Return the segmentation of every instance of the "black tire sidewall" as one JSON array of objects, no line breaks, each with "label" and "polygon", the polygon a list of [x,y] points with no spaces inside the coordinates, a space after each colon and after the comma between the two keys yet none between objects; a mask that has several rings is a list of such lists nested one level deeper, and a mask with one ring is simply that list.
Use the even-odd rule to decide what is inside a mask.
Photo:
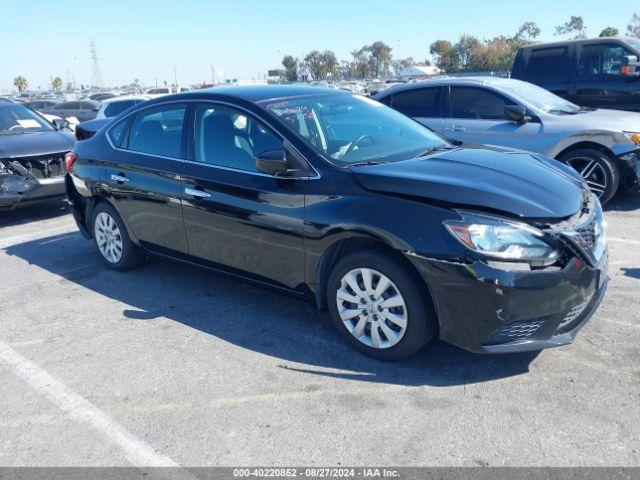
[{"label": "black tire sidewall", "polygon": [[[128,235],[127,230],[121,218],[115,209],[109,203],[100,203],[94,210],[91,224],[93,241],[100,257],[107,266],[112,269],[122,271],[136,267],[140,260],[140,256],[135,246]],[[123,251],[121,259],[116,263],[112,263],[107,260],[99,250],[95,236],[95,224],[97,217],[100,213],[106,213],[113,218],[120,232],[123,245]]]},{"label": "black tire sidewall", "polygon": [[[426,284],[405,266],[386,255],[375,251],[368,251],[348,255],[338,262],[329,276],[327,284],[327,302],[331,318],[335,326],[348,343],[360,351],[372,357],[385,361],[396,361],[405,359],[414,354],[427,344],[434,336],[437,330],[435,316],[427,299],[428,294]],[[369,268],[382,273],[392,280],[404,298],[407,309],[408,322],[404,336],[396,345],[383,349],[377,349],[363,344],[352,335],[344,325],[339,315],[336,300],[336,293],[341,285],[341,280],[346,273],[357,268]]]},{"label": "black tire sidewall", "polygon": [[587,148],[575,150],[566,154],[561,157],[561,161],[569,166],[570,166],[569,161],[573,158],[581,157],[591,158],[604,168],[607,179],[607,188],[605,192],[600,198],[601,205],[603,205],[610,201],[618,190],[620,183],[620,174],[617,166],[612,158],[604,152],[595,149]]}]

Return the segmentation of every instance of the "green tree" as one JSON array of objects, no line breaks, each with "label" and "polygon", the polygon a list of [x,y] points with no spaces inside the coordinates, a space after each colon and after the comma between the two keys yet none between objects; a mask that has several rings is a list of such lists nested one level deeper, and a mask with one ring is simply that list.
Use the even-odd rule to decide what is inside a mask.
[{"label": "green tree", "polygon": [[318,80],[322,78],[323,70],[322,54],[317,50],[313,50],[304,59],[308,67],[309,71],[311,75],[314,79]]},{"label": "green tree", "polygon": [[53,79],[52,83],[53,89],[57,91],[60,91],[62,87],[63,83],[61,78],[57,76]]},{"label": "green tree", "polygon": [[555,35],[562,35],[575,33],[574,39],[582,39],[586,38],[586,26],[585,28],[583,17],[579,16],[571,16],[568,22],[562,25],[556,27],[555,31]]},{"label": "green tree", "polygon": [[298,73],[297,75],[298,64],[297,60],[291,55],[286,55],[283,57],[282,64],[285,69],[285,77],[287,81],[293,82],[298,80]]},{"label": "green tree", "polygon": [[514,39],[518,40],[522,40],[531,42],[540,35],[541,31],[535,22],[526,21],[519,28],[514,37]]},{"label": "green tree", "polygon": [[430,53],[435,56],[435,63],[438,68],[449,73],[458,72],[460,69],[460,58],[453,45],[450,41],[444,40],[438,40],[430,45]]},{"label": "green tree", "polygon": [[14,78],[13,85],[17,88],[19,92],[23,92],[27,90],[28,86],[28,82],[27,82],[26,78],[20,75]]},{"label": "green tree", "polygon": [[381,41],[376,41],[368,47],[373,65],[373,73],[376,78],[387,73],[389,65],[392,59],[391,53],[392,49],[390,46]]},{"label": "green tree", "polygon": [[408,68],[416,64],[417,63],[414,59],[413,57],[406,57],[408,58],[393,60],[392,63],[392,67],[395,73],[397,74],[401,71],[406,68]]},{"label": "green tree", "polygon": [[469,35],[465,34],[460,37],[458,41],[453,47],[454,50],[460,60],[460,66],[461,70],[465,70],[467,65],[469,61],[470,56],[473,50],[479,47],[481,43],[476,37]]},{"label": "green tree", "polygon": [[323,69],[322,68],[323,78],[332,77],[332,78],[336,76],[338,72],[338,66],[339,66],[337,58],[334,52],[330,50],[326,50],[321,54],[321,58]]},{"label": "green tree", "polygon": [[628,35],[633,37],[640,38],[640,13],[634,13],[632,18],[630,22],[627,27],[627,33]]},{"label": "green tree", "polygon": [[602,30],[600,34],[599,33],[599,37],[615,37],[619,35],[619,30],[613,27],[609,26]]}]

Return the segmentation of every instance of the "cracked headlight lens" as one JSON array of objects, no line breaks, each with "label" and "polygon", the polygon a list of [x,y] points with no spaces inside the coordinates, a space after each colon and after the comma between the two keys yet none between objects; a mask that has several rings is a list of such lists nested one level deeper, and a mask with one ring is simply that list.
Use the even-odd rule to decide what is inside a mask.
[{"label": "cracked headlight lens", "polygon": [[505,260],[527,262],[533,265],[541,266],[553,264],[559,258],[559,252],[543,239],[544,235],[542,231],[526,224],[487,215],[473,214],[466,212],[460,212],[464,218],[460,221],[444,221],[445,226],[452,235],[467,248],[473,251],[489,257]]},{"label": "cracked headlight lens", "polygon": [[624,133],[634,144],[639,145],[640,145],[640,133],[634,132],[629,132],[625,131]]}]

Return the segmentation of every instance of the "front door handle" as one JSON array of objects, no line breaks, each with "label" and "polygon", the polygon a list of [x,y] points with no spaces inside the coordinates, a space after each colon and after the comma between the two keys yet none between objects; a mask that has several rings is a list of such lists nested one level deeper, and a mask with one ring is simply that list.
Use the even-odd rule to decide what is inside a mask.
[{"label": "front door handle", "polygon": [[126,177],[123,175],[115,174],[111,174],[111,180],[116,182],[120,184],[129,182],[130,180]]},{"label": "front door handle", "polygon": [[186,194],[198,199],[207,198],[211,197],[211,194],[205,191],[199,189],[189,188],[185,188],[185,194]]},{"label": "front door handle", "polygon": [[453,125],[451,129],[453,131],[462,132],[466,130],[466,128],[461,126]]}]

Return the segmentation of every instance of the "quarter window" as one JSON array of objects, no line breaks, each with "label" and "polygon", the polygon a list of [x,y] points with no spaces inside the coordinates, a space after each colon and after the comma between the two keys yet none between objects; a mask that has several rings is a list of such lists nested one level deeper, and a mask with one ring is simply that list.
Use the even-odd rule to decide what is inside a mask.
[{"label": "quarter window", "polygon": [[451,118],[470,119],[497,120],[508,119],[505,113],[506,106],[514,104],[514,102],[501,95],[485,89],[466,87],[451,87]]},{"label": "quarter window", "polygon": [[171,105],[143,111],[136,116],[132,124],[129,135],[128,149],[133,151],[176,158],[181,158],[182,132],[186,107]]},{"label": "quarter window", "polygon": [[585,79],[597,77],[602,77],[621,76],[620,69],[622,65],[623,57],[627,55],[632,55],[629,51],[620,45],[612,44],[602,44],[598,45],[587,45],[583,47],[578,64],[578,74],[581,79]]},{"label": "quarter window", "polygon": [[253,172],[257,171],[255,165],[255,155],[263,151],[282,148],[282,142],[258,121],[234,109],[212,105],[197,105],[195,115],[195,157],[196,161],[208,164]]},{"label": "quarter window", "polygon": [[424,88],[414,89],[397,93],[393,95],[392,104],[393,108],[408,116],[415,117],[437,117],[441,116],[439,110],[439,96],[440,88]]}]

